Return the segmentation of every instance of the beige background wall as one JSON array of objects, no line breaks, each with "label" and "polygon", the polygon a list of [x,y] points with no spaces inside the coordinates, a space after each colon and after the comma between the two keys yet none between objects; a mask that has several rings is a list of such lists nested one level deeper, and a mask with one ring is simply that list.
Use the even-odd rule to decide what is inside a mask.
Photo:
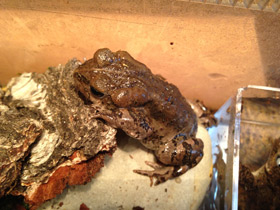
[{"label": "beige background wall", "polygon": [[122,0],[87,0],[51,1],[35,0],[23,2],[18,0],[10,1],[0,0],[0,84],[6,84],[10,78],[18,73],[28,71],[44,72],[48,67],[66,63],[69,59],[76,57],[81,60],[85,58],[91,58],[93,53],[99,48],[108,47],[115,51],[120,49],[125,50],[132,54],[135,58],[144,63],[155,73],[160,74],[179,87],[185,97],[202,99],[208,106],[217,109],[239,88],[249,84],[260,85],[267,85],[280,87],[280,15],[272,13],[194,3],[190,3],[186,1],[158,0],[138,0],[134,1]]}]

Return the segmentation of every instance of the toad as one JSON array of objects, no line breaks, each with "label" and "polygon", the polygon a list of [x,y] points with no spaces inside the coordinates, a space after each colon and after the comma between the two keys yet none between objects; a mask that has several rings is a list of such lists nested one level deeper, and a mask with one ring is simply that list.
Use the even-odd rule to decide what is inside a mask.
[{"label": "toad", "polygon": [[196,138],[197,126],[197,116],[181,94],[177,87],[169,83],[161,76],[152,74],[151,70],[144,65],[133,58],[130,54],[125,51],[121,51],[113,52],[105,48],[97,51],[94,55],[92,59],[88,60],[78,67],[73,74],[76,88],[83,99],[88,106],[92,107],[92,115],[101,120],[106,122],[112,127],[121,129],[128,135],[138,140],[147,148],[153,151],[159,163],[147,162],[145,163],[153,168],[153,170],[134,170],[136,173],[150,177],[151,179],[156,178],[156,184],[162,183],[171,178],[179,176],[198,164],[201,160],[203,156],[203,149],[204,145],[201,139]]}]

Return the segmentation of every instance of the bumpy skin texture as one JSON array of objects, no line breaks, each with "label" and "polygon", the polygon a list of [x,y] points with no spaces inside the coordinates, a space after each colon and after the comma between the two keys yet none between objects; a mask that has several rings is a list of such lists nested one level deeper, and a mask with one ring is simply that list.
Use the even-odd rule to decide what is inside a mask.
[{"label": "bumpy skin texture", "polygon": [[130,136],[137,139],[146,147],[154,151],[158,159],[163,164],[146,163],[156,169],[152,171],[135,170],[135,172],[152,177],[157,177],[157,183],[163,182],[172,177],[180,175],[196,165],[203,158],[203,144],[202,140],[195,138],[197,127],[197,118],[191,107],[175,86],[165,81],[161,76],[155,75],[143,64],[135,60],[125,51],[112,52],[108,49],[100,49],[95,53],[93,58],[87,61],[76,69],[74,73],[75,84],[77,89],[88,105],[93,107],[95,117],[103,119],[113,127],[122,129]]}]

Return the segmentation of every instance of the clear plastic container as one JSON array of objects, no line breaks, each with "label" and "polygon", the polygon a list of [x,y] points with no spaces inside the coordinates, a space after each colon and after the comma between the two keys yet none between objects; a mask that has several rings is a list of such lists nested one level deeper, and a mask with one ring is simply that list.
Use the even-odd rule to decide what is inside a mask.
[{"label": "clear plastic container", "polygon": [[245,166],[254,174],[261,170],[266,163],[273,147],[273,142],[280,137],[280,89],[260,86],[249,86],[247,87],[238,89],[237,94],[226,102],[218,111],[215,115],[218,120],[218,126],[214,127],[209,130],[213,146],[213,178],[211,186],[207,196],[207,201],[203,204],[209,209],[238,209],[239,204],[238,200],[239,178],[239,165]]}]

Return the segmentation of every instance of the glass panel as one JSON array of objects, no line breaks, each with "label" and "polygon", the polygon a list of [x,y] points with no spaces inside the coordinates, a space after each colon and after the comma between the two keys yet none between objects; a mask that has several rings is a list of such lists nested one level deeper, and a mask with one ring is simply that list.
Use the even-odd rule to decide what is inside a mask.
[{"label": "glass panel", "polygon": [[[280,89],[276,88],[257,86],[249,86],[245,88],[240,88],[235,96],[231,98],[216,112],[215,116],[218,120],[218,126],[208,129],[212,140],[213,162],[213,177],[210,189],[208,193],[208,202],[206,206],[211,206],[210,209],[247,209],[245,207],[257,205],[252,192],[257,194],[255,195],[261,196],[258,192],[250,191],[250,195],[243,183],[247,181],[246,186],[250,186],[250,175],[253,180],[259,180],[261,172],[266,170],[267,164],[271,162],[273,151],[280,147],[277,143],[280,139]],[[254,181],[254,190],[259,189],[258,181]],[[272,164],[277,165],[277,161],[272,158]],[[269,201],[270,205],[274,202]],[[271,196],[273,201],[273,193]]]}]

